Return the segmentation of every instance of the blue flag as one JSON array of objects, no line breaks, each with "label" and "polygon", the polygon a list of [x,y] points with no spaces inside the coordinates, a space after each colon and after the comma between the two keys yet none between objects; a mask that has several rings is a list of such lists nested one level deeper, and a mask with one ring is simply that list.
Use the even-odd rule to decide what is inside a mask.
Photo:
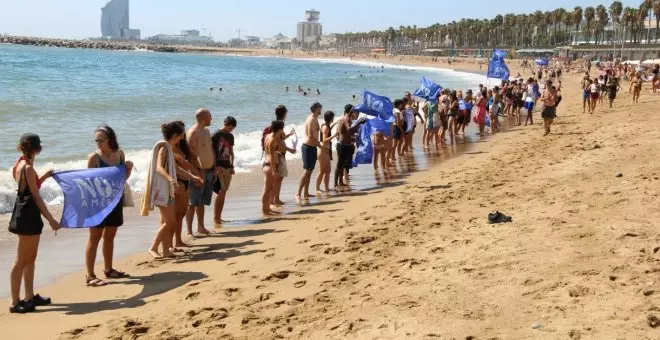
[{"label": "blue flag", "polygon": [[489,63],[488,69],[487,78],[508,79],[510,75],[509,70],[505,63],[504,58],[507,52],[497,49],[493,49],[493,55]]},{"label": "blue flag", "polygon": [[67,228],[93,227],[99,225],[112,211],[120,201],[123,194],[125,180],[126,168],[124,165],[117,167],[97,168],[80,170],[64,171],[58,171],[52,175],[64,193],[64,203],[61,226]]},{"label": "blue flag", "polygon": [[422,98],[431,101],[435,102],[437,95],[442,89],[442,87],[424,76],[420,80],[420,85],[418,89],[413,93],[414,96]]},{"label": "blue flag", "polygon": [[360,164],[371,164],[373,159],[373,147],[371,137],[372,132],[371,121],[381,120],[377,118],[375,119],[368,119],[362,126],[359,131],[358,137],[356,141],[356,147],[355,157],[353,160],[353,167],[356,167]]},{"label": "blue flag", "polygon": [[377,95],[367,90],[362,90],[363,103],[357,105],[353,108],[355,111],[363,113],[367,115],[378,117],[386,121],[394,121],[393,105],[389,98],[382,96]]}]

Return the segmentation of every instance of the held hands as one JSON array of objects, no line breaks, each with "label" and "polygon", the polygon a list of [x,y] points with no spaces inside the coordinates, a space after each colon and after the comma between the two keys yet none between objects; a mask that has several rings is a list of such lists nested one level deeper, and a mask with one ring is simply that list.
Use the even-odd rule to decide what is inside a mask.
[{"label": "held hands", "polygon": [[230,174],[233,175],[235,175],[235,170],[233,166],[232,166],[230,170]]},{"label": "held hands", "polygon": [[126,161],[125,164],[126,168],[129,170],[133,168],[134,167],[134,163],[131,161]]},{"label": "held hands", "polygon": [[43,180],[45,180],[51,177],[52,177],[53,173],[54,173],[54,169],[51,168],[46,171],[42,177]]}]

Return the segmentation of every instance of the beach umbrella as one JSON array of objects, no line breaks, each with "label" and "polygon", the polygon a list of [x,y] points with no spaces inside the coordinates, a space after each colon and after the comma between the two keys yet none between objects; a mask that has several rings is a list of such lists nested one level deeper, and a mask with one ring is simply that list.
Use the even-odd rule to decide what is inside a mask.
[{"label": "beach umbrella", "polygon": [[660,59],[651,59],[649,60],[645,60],[645,61],[641,63],[643,64],[660,64]]}]

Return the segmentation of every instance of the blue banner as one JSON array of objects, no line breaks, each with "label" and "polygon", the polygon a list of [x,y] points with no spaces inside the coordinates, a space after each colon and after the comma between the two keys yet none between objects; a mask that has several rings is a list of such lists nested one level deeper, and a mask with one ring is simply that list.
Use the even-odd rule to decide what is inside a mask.
[{"label": "blue banner", "polygon": [[413,93],[414,96],[422,98],[431,101],[436,101],[437,95],[442,89],[442,87],[424,76],[420,80],[420,85],[418,89]]},{"label": "blue banner", "polygon": [[99,225],[112,211],[120,201],[123,194],[125,180],[126,168],[124,165],[117,167],[97,168],[67,171],[59,171],[53,174],[54,179],[62,189],[64,196],[64,204],[62,217],[60,222],[62,227],[67,228],[93,227]]},{"label": "blue banner", "polygon": [[373,159],[373,147],[371,138],[372,132],[371,121],[382,120],[377,118],[375,119],[368,119],[362,126],[359,131],[358,137],[356,141],[356,149],[355,156],[353,160],[353,167],[356,167],[360,164],[371,164]]},{"label": "blue banner", "polygon": [[510,73],[508,68],[505,63],[504,58],[506,56],[506,52],[498,49],[494,49],[493,54],[488,67],[487,78],[505,79],[509,79]]},{"label": "blue banner", "polygon": [[549,63],[548,59],[547,59],[540,58],[535,60],[536,65],[542,66],[546,66],[550,64]]},{"label": "blue banner", "polygon": [[367,115],[378,117],[386,121],[394,121],[393,105],[389,98],[382,96],[377,95],[367,90],[362,90],[363,103],[357,105],[353,108],[355,111],[363,113]]}]

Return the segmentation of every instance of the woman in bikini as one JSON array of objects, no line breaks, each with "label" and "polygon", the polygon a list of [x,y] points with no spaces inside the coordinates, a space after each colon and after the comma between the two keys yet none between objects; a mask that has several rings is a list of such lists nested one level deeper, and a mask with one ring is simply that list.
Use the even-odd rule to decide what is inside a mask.
[{"label": "woman in bikini", "polygon": [[632,96],[633,103],[639,103],[639,99],[643,85],[643,73],[639,72],[635,74],[635,75],[632,82],[633,90],[633,98]]},{"label": "woman in bikini", "polygon": [[284,122],[275,120],[271,124],[271,132],[266,137],[264,141],[264,148],[265,160],[261,167],[265,177],[264,182],[264,188],[262,196],[262,214],[266,217],[277,215],[277,212],[273,211],[270,206],[272,201],[273,189],[272,191],[274,180],[278,174],[277,170],[279,163],[278,152],[279,154],[279,142],[283,137]]},{"label": "woman in bikini", "polygon": [[592,114],[594,113],[598,102],[600,93],[600,89],[597,78],[594,78],[589,87],[590,89],[590,108],[589,113]]},{"label": "woman in bikini", "polygon": [[[40,237],[44,225],[41,216],[45,216],[53,231],[60,229],[60,225],[52,216],[39,193],[39,189],[42,183],[52,175],[51,169],[39,178],[34,168],[35,157],[42,151],[41,142],[39,136],[35,134],[24,134],[20,139],[17,149],[22,154],[12,168],[12,175],[18,186],[17,195],[9,225],[8,231],[18,236],[17,255],[10,273],[10,280],[11,302],[9,309],[9,313],[25,313],[35,311],[37,306],[43,306],[51,304],[51,299],[34,293],[34,280],[35,264]],[[20,300],[20,291],[22,280],[24,284],[25,300]]]},{"label": "woman in bikini", "polygon": [[386,168],[386,142],[384,134],[382,131],[377,131],[371,136],[372,140],[373,150],[373,162],[374,170],[378,170],[378,163],[380,162],[382,169],[385,170]]},{"label": "woman in bikini", "polygon": [[[184,242],[182,238],[182,234],[183,220],[186,215],[188,203],[188,187],[191,184],[199,188],[203,187],[203,181],[199,175],[198,169],[189,162],[190,156],[190,151],[186,139],[184,138],[171,149],[174,155],[174,159],[177,165],[177,181],[179,185],[175,194],[175,220],[176,220],[174,236],[174,245],[171,249],[172,252],[182,252],[180,248],[190,246]],[[182,128],[185,132],[185,124],[181,121],[174,121]]]},{"label": "woman in bikini", "polygon": [[[104,261],[104,274],[106,279],[119,279],[128,277],[129,275],[113,268],[114,241],[118,228],[123,225],[123,196],[112,211],[99,225],[89,228],[89,237],[86,246],[85,254],[87,275],[86,280],[86,286],[97,287],[106,285],[106,282],[97,278],[94,269],[98,246],[102,238],[103,244],[102,250]],[[120,166],[126,166],[126,181],[130,177],[132,170],[134,164],[130,161],[126,161],[124,153],[119,147],[115,131],[107,125],[101,125],[95,131],[95,142],[97,147],[96,151],[88,156],[88,168],[102,168]]]},{"label": "woman in bikini", "polygon": [[[320,167],[316,182],[316,193],[319,197],[321,193],[330,191],[329,187],[331,171],[332,154],[331,141],[335,136],[332,135],[332,129],[335,124],[333,124],[335,114],[331,110],[324,113],[324,122],[321,126],[320,133],[320,144],[318,152],[318,159]],[[324,183],[325,190],[321,190],[321,183]]]},{"label": "woman in bikini", "polygon": [[461,126],[461,132],[464,136],[465,134],[465,129],[469,124],[471,119],[473,106],[474,106],[473,93],[471,89],[468,89],[465,96],[464,101],[465,108],[464,112],[463,123]]}]

